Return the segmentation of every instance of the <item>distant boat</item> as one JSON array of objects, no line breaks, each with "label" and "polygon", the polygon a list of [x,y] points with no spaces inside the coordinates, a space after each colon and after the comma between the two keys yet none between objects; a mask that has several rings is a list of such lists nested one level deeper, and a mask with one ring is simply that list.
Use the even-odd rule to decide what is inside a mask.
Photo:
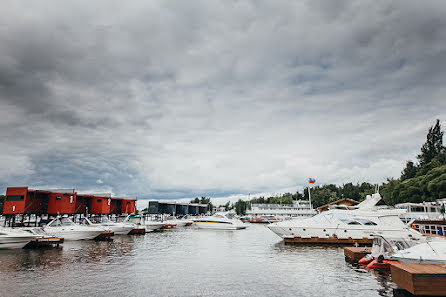
[{"label": "distant boat", "polygon": [[210,229],[231,230],[237,230],[246,228],[246,224],[239,220],[238,219],[230,218],[224,213],[217,213],[211,216],[204,216],[192,219],[197,227],[203,229]]}]

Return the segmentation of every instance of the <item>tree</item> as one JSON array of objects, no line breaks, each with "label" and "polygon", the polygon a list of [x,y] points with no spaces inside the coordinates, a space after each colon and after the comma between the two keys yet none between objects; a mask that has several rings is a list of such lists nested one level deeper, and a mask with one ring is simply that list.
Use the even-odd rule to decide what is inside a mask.
[{"label": "tree", "polygon": [[200,203],[200,199],[197,197],[193,199],[192,198],[191,203]]},{"label": "tree", "polygon": [[409,161],[406,162],[406,166],[401,173],[400,181],[401,179],[401,181],[415,177],[417,173],[417,168],[413,162],[409,160]]},{"label": "tree", "polygon": [[440,122],[438,118],[435,126],[431,126],[428,131],[426,143],[421,147],[421,153],[417,157],[420,163],[420,166],[423,166],[428,163],[432,160],[439,154],[445,151],[445,147],[443,145],[443,137],[444,131],[441,130]]},{"label": "tree", "polygon": [[246,213],[247,205],[246,201],[239,199],[234,205],[235,210],[238,215],[245,215]]}]

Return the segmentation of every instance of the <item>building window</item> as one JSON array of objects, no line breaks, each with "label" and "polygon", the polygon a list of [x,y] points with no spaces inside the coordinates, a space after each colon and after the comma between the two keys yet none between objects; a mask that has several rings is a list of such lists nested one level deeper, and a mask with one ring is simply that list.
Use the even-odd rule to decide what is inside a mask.
[{"label": "building window", "polygon": [[62,196],[57,196],[56,195],[55,200],[61,200],[62,198]]},{"label": "building window", "polygon": [[102,199],[97,199],[97,203],[101,203],[102,201]]},{"label": "building window", "polygon": [[126,202],[127,205],[130,205],[130,202]]},{"label": "building window", "polygon": [[9,195],[6,197],[6,201],[24,201],[24,195]]}]

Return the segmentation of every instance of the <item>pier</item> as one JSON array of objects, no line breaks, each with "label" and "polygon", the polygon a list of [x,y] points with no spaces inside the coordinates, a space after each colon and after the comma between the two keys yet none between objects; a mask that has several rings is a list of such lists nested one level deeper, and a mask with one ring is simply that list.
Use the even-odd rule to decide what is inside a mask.
[{"label": "pier", "polygon": [[344,254],[346,258],[347,259],[354,262],[357,262],[365,256],[371,253],[371,248],[369,247],[345,247],[344,250]]},{"label": "pier", "polygon": [[401,263],[391,264],[391,268],[392,281],[401,288],[416,296],[446,296],[446,269],[445,264],[423,264]]}]

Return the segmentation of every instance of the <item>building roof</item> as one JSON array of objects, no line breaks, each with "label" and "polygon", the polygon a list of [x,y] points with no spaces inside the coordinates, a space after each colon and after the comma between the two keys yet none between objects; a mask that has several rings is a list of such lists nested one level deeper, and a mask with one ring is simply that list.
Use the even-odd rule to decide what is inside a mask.
[{"label": "building roof", "polygon": [[352,204],[352,205],[356,205],[360,203],[359,202],[355,200],[347,198],[343,198],[338,200],[337,200],[333,202],[323,205],[317,208],[319,210],[327,208],[332,205],[339,205],[343,203],[341,202],[348,202]]}]

